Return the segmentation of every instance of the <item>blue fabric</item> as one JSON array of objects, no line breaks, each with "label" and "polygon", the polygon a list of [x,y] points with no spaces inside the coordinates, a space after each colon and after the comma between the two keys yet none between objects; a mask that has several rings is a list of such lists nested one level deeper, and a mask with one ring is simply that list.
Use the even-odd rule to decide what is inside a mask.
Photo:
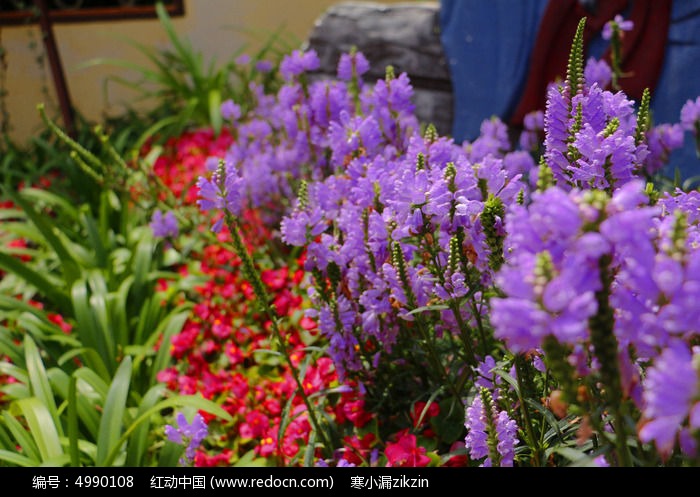
[{"label": "blue fabric", "polygon": [[[526,79],[530,56],[548,0],[440,0],[440,36],[452,79],[454,100],[452,136],[458,142],[475,139],[479,134],[481,123],[492,115],[507,120],[518,101]],[[679,122],[681,108],[686,101],[700,96],[700,0],[677,0],[673,2],[663,70],[651,100],[652,117],[654,124]],[[669,176],[673,176],[677,167],[683,180],[700,174],[700,163],[692,137],[687,132],[685,146],[671,155],[670,162],[665,172]],[[589,55],[602,54],[603,42],[599,39],[591,42]]]}]

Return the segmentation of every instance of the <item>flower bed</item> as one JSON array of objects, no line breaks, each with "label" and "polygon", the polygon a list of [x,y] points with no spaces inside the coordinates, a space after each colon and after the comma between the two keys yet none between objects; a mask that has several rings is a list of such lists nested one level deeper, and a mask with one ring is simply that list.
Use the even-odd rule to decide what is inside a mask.
[{"label": "flower bed", "polygon": [[[39,266],[22,269],[13,255],[0,257],[1,268],[34,284],[40,305],[20,307],[23,299],[1,300],[3,309],[22,308],[4,315],[4,403],[19,406],[22,415],[6,414],[1,433],[3,461],[28,464],[45,455],[20,430],[24,422],[36,441],[40,427],[31,422],[35,395],[40,395],[55,428],[40,435],[55,442],[48,461],[151,465],[242,466],[620,466],[697,465],[698,405],[699,192],[670,185],[661,174],[669,151],[700,130],[700,100],[689,100],[675,124],[651,125],[648,94],[638,103],[609,88],[612,72],[597,61],[582,61],[582,23],[574,41],[567,80],[550,87],[546,108],[527,117],[526,128],[514,139],[498,118],[485,119],[479,139],[459,144],[415,118],[410,79],[388,67],[384,78],[371,85],[362,79],[369,66],[362,53],[352,51],[339,58],[337,79],[309,80],[319,61],[314,51],[294,51],[281,59],[281,83],[270,92],[252,82],[245,106],[230,99],[220,106],[224,123],[220,135],[208,129],[183,133],[164,145],[148,144],[141,152],[144,157],[158,156],[150,168],[116,159],[111,170],[74,144],[93,180],[118,186],[118,195],[104,187],[96,204],[79,210],[30,189],[13,197],[24,216],[8,203],[6,219],[24,219],[44,236],[12,224],[16,254]],[[41,198],[44,212],[69,226],[60,238],[49,229],[25,195]],[[8,442],[18,438],[19,456],[9,456]]]}]

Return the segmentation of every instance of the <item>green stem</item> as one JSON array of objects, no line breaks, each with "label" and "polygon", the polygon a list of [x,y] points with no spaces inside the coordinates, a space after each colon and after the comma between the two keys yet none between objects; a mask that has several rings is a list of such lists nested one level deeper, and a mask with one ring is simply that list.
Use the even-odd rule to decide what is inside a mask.
[{"label": "green stem", "polygon": [[330,452],[331,446],[325,432],[321,428],[313,406],[304,391],[303,385],[278,325],[278,317],[274,307],[270,305],[270,301],[261,279],[249,253],[244,244],[239,230],[237,220],[230,211],[225,210],[225,219],[230,232],[234,249],[242,262],[245,275],[250,281],[257,299],[257,303],[260,309],[270,320],[273,332],[297,386],[298,393],[305,403],[310,421],[316,432],[320,435],[325,450]]},{"label": "green stem", "polygon": [[600,362],[601,379],[603,384],[605,397],[614,415],[615,443],[618,462],[621,466],[631,466],[631,456],[627,445],[626,410],[622,398],[621,380],[617,357],[618,351],[618,344],[614,332],[614,311],[610,303],[610,296],[613,277],[610,267],[613,258],[608,254],[600,258],[599,266],[602,288],[596,292],[596,298],[598,305],[598,312],[590,319],[591,339],[595,354]]},{"label": "green stem", "polygon": [[532,418],[524,398],[527,396],[530,389],[525,382],[528,373],[526,372],[527,365],[523,356],[519,354],[515,357],[516,377],[518,385],[518,393],[521,412],[524,420],[525,430],[530,441],[529,446],[533,449],[532,461],[533,465],[537,467],[541,466],[541,449],[538,438],[535,435],[532,423]]}]

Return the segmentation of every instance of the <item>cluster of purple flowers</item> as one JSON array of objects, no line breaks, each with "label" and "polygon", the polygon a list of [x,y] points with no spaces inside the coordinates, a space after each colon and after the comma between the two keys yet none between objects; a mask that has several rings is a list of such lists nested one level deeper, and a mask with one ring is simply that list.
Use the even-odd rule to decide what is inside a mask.
[{"label": "cluster of purple flowers", "polygon": [[[624,93],[605,90],[611,70],[601,62],[589,60],[583,77],[592,83],[551,85],[545,111],[531,114],[515,149],[505,124],[495,117],[484,121],[479,138],[459,144],[427,127],[423,132],[414,113],[411,84],[406,74],[388,74],[371,85],[361,79],[370,67],[362,53],[343,54],[338,64],[338,79],[311,80],[319,64],[315,52],[294,51],[279,67],[285,83],[275,96],[253,89],[258,105],[244,115],[232,101],[222,110],[234,126],[235,142],[210,178],[200,178],[200,208],[238,213],[244,205],[270,208],[285,244],[306,248],[305,269],[314,276],[309,314],[316,319],[341,377],[362,372],[365,379],[397,348],[407,354],[417,346],[452,345],[437,361],[463,361],[452,376],[479,369],[476,350],[484,357],[504,343],[508,354],[541,353],[544,340],[551,337],[572,350],[570,358],[582,376],[596,370],[600,357],[590,357],[592,326],[604,303],[614,308],[612,324],[623,386],[630,396],[636,381],[635,403],[648,421],[639,436],[667,453],[679,436],[690,452],[689,431],[698,427],[700,409],[692,401],[700,392],[689,346],[698,337],[700,318],[700,198],[697,192],[670,191],[658,199],[645,182],[663,167],[670,151],[681,145],[684,131],[698,132],[700,99],[685,105],[680,124],[651,127]],[[462,385],[476,395],[468,413],[466,444],[474,458],[513,466],[519,428],[505,411],[492,412],[480,393],[485,384],[478,374]],[[668,369],[678,370],[674,393],[662,391]],[[631,372],[651,367],[645,379]],[[539,147],[543,150],[542,165],[536,167]]]}]

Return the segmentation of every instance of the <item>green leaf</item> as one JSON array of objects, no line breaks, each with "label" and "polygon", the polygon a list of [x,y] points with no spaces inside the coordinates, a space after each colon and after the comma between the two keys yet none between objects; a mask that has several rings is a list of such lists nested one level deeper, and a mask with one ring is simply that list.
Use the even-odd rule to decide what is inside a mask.
[{"label": "green leaf", "polygon": [[79,277],[80,273],[79,266],[66,246],[54,230],[54,226],[47,221],[46,217],[40,214],[25,200],[21,194],[10,192],[10,196],[12,200],[23,209],[27,216],[40,232],[46,241],[53,249],[62,265],[64,277],[69,285]]},{"label": "green leaf", "polygon": [[24,359],[22,351],[19,345],[16,344],[9,329],[3,326],[0,326],[0,355],[6,355],[9,359],[11,363],[24,366]]},{"label": "green leaf", "polygon": [[58,415],[53,393],[42,361],[35,343],[28,334],[24,339],[25,354],[25,358],[32,391],[34,395],[45,407],[49,415],[51,423],[58,431],[59,436],[63,435],[62,427]]},{"label": "green leaf", "polygon": [[31,201],[37,203],[42,202],[52,207],[53,211],[59,211],[65,214],[69,219],[76,220],[78,219],[78,211],[76,208],[67,198],[44,189],[34,188],[31,187],[22,189],[22,195]]},{"label": "green leaf", "polygon": [[75,376],[70,376],[67,399],[68,406],[67,413],[67,425],[69,445],[69,451],[71,466],[76,467],[80,467],[80,460],[78,444],[79,436],[80,438],[78,423],[78,413],[77,380]]},{"label": "green leaf", "polygon": [[[15,257],[0,251],[0,268],[7,272],[15,274],[37,289],[40,293],[55,304],[63,313],[71,315],[71,303],[66,293],[60,290],[56,283],[35,270]],[[5,300],[9,298],[1,296]]]},{"label": "green leaf", "polygon": [[60,440],[59,434],[60,424],[55,423],[57,420],[39,398],[35,397],[18,400],[17,404],[27,422],[28,428],[33,437],[41,457],[42,462],[46,462],[52,459],[62,457],[64,454]]},{"label": "green leaf", "polygon": [[255,450],[251,449],[251,450],[247,452],[239,459],[233,465],[233,467],[264,467],[268,465],[268,460],[265,458],[261,458],[256,456]]},{"label": "green leaf", "polygon": [[221,110],[220,110],[222,101],[221,92],[217,87],[209,91],[208,99],[209,109],[209,120],[216,136],[220,134],[223,123],[222,119]]},{"label": "green leaf", "polygon": [[159,454],[158,465],[160,467],[175,467],[179,466],[179,459],[183,454],[185,449],[181,444],[177,444],[168,440],[166,440]]},{"label": "green leaf", "polygon": [[171,313],[161,324],[157,333],[154,333],[152,337],[155,341],[162,333],[162,339],[155,358],[151,368],[151,383],[156,383],[156,375],[170,364],[171,358],[170,351],[171,339],[181,331],[190,314],[189,310],[176,313]]},{"label": "green leaf", "polygon": [[219,417],[227,421],[233,421],[231,415],[218,404],[205,398],[200,395],[181,395],[163,400],[137,417],[124,432],[112,451],[105,460],[105,465],[109,465],[113,462],[117,455],[117,451],[122,444],[126,442],[133,431],[142,423],[150,419],[150,416],[167,408],[189,406],[209,413]]},{"label": "green leaf", "polygon": [[21,448],[23,453],[29,458],[33,460],[35,466],[40,464],[41,460],[40,451],[35,442],[26,429],[15,417],[11,415],[9,411],[5,410],[2,414],[5,424],[16,443]]},{"label": "green leaf", "polygon": [[[135,429],[129,440],[127,452],[126,465],[134,467],[141,467],[149,465],[146,458],[149,451],[149,439],[151,424],[144,419],[144,422],[138,425]],[[164,394],[165,388],[163,385],[156,385],[147,391],[140,403],[136,416],[137,418],[150,409],[161,399]]]},{"label": "green leaf", "polygon": [[73,373],[77,379],[85,383],[95,394],[100,400],[104,401],[108,395],[109,389],[109,385],[106,381],[111,381],[111,376],[106,380],[90,368],[84,367],[77,370]]},{"label": "green leaf", "polygon": [[17,453],[2,449],[0,452],[0,461],[4,461],[11,464],[11,465],[23,467],[36,467],[40,465],[39,461]]},{"label": "green leaf", "polygon": [[578,450],[567,447],[554,448],[554,452],[559,454],[571,462],[570,466],[582,467],[596,467],[596,465],[590,457],[584,453]]},{"label": "green leaf", "polygon": [[130,384],[132,370],[131,365],[131,359],[128,355],[122,361],[118,368],[106,398],[99,430],[97,444],[97,455],[96,466],[102,466],[106,464],[108,455],[120,446],[120,435],[124,426],[124,416],[126,412],[126,405]]},{"label": "green leaf", "polygon": [[[116,364],[116,352],[114,348],[113,338],[109,332],[102,327],[106,317],[100,315],[104,310],[102,304],[99,307],[100,312],[95,312],[94,305],[104,303],[103,301],[95,302],[91,297],[86,280],[79,280],[73,285],[71,293],[77,326],[77,331],[81,341],[87,348],[91,348],[97,351],[102,361],[110,372],[115,370]],[[90,361],[89,365],[94,368],[98,367]]]},{"label": "green leaf", "polygon": [[[104,396],[98,396],[92,388],[83,380],[78,384],[79,377],[75,374],[69,376],[66,372],[58,368],[53,368],[48,372],[49,380],[54,390],[64,401],[64,405],[67,405],[67,414],[68,418],[67,425],[70,451],[70,443],[77,442],[78,438],[74,438],[71,430],[79,428],[73,425],[73,414],[81,422],[86,431],[84,435],[92,440],[97,438],[100,420],[100,414],[98,410],[98,403],[103,404]],[[75,388],[75,395],[70,391]]]},{"label": "green leaf", "polygon": [[552,430],[554,430],[559,438],[563,440],[563,436],[560,430],[559,425],[560,421],[556,418],[552,412],[540,403],[533,399],[529,398],[524,399],[526,403],[536,411],[542,414],[545,419],[550,426]]},{"label": "green leaf", "polygon": [[409,315],[416,314],[429,311],[442,310],[449,309],[449,305],[439,304],[434,304],[432,305],[428,305],[415,308],[408,312]]}]

